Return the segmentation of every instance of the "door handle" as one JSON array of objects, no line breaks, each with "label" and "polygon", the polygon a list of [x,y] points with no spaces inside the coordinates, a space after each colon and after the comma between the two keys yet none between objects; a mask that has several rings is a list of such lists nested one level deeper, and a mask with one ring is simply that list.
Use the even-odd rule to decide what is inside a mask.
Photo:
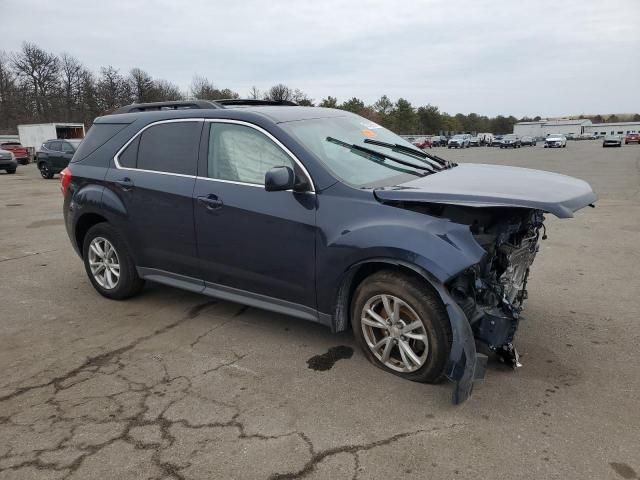
[{"label": "door handle", "polygon": [[210,211],[216,210],[222,207],[223,203],[215,194],[210,194],[206,196],[198,196],[197,199],[200,204],[204,205],[207,210]]},{"label": "door handle", "polygon": [[132,179],[128,177],[125,177],[114,181],[115,184],[119,186],[122,190],[126,191],[130,191],[133,187],[134,183]]}]

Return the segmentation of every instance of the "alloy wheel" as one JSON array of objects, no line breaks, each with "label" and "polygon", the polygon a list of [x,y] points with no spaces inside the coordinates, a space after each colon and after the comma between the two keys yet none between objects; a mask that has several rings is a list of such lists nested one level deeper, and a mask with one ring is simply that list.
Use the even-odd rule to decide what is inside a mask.
[{"label": "alloy wheel", "polygon": [[106,239],[102,237],[96,237],[90,243],[88,255],[88,259],[91,272],[96,282],[104,289],[111,290],[117,286],[120,279],[120,264],[117,252],[112,244]]},{"label": "alloy wheel", "polygon": [[393,295],[385,294],[372,296],[365,304],[361,313],[361,325],[364,338],[372,354],[385,366],[395,371],[407,373],[416,371],[424,365],[427,359],[429,350],[427,333],[423,322],[413,308],[401,299]]}]

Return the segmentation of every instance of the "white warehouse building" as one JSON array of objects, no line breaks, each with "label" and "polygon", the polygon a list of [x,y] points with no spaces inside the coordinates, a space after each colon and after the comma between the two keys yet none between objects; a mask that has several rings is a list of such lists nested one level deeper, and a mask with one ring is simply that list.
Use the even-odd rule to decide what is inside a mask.
[{"label": "white warehouse building", "polygon": [[637,121],[631,122],[600,123],[594,124],[588,119],[578,119],[574,120],[566,119],[548,120],[544,119],[539,121],[519,122],[514,125],[513,133],[520,136],[530,136],[544,138],[550,134],[578,135],[585,134],[592,134],[603,135],[614,134],[625,135],[629,133],[640,133],[640,122]]},{"label": "white warehouse building", "polygon": [[520,136],[529,136],[545,138],[548,134],[560,134],[569,135],[567,134],[579,135],[585,133],[585,128],[592,125],[591,121],[587,119],[568,120],[570,119],[548,120],[544,119],[539,121],[521,122],[515,124],[513,133]]}]

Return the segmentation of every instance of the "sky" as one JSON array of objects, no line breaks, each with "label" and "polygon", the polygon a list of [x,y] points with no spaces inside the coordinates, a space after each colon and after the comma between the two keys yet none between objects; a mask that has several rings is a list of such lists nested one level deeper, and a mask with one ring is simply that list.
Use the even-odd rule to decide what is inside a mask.
[{"label": "sky", "polygon": [[18,51],[24,41],[32,42],[49,51],[74,55],[93,71],[110,64],[124,72],[139,66],[154,77],[172,81],[186,91],[195,73],[210,78],[218,88],[231,88],[245,98],[253,85],[263,90],[279,82],[302,90],[317,102],[329,94],[343,101],[355,96],[370,104],[384,94],[394,100],[404,97],[415,106],[431,104],[451,114],[475,112],[482,115],[553,116],[580,114],[640,112],[640,0],[470,0],[466,1],[292,0],[189,0],[89,0],[0,0],[2,31],[0,50]]}]

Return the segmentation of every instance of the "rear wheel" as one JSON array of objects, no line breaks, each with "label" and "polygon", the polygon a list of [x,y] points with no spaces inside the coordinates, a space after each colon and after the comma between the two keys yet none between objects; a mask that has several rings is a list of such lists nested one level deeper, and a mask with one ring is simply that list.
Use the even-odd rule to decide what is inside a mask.
[{"label": "rear wheel", "polygon": [[108,298],[120,300],[133,296],[140,291],[145,283],[137,274],[134,262],[124,241],[116,230],[109,223],[99,223],[90,228],[84,239],[83,246],[83,258],[86,272],[94,288],[102,295]]},{"label": "rear wheel", "polygon": [[438,297],[424,282],[399,272],[391,270],[386,270],[374,274],[363,281],[356,290],[352,303],[352,324],[355,337],[368,360],[380,368],[409,380],[427,383],[437,383],[445,378],[445,368],[451,347],[451,328],[445,309]]},{"label": "rear wheel", "polygon": [[53,178],[54,174],[53,173],[46,162],[41,162],[38,166],[41,176],[45,179],[49,179]]}]

